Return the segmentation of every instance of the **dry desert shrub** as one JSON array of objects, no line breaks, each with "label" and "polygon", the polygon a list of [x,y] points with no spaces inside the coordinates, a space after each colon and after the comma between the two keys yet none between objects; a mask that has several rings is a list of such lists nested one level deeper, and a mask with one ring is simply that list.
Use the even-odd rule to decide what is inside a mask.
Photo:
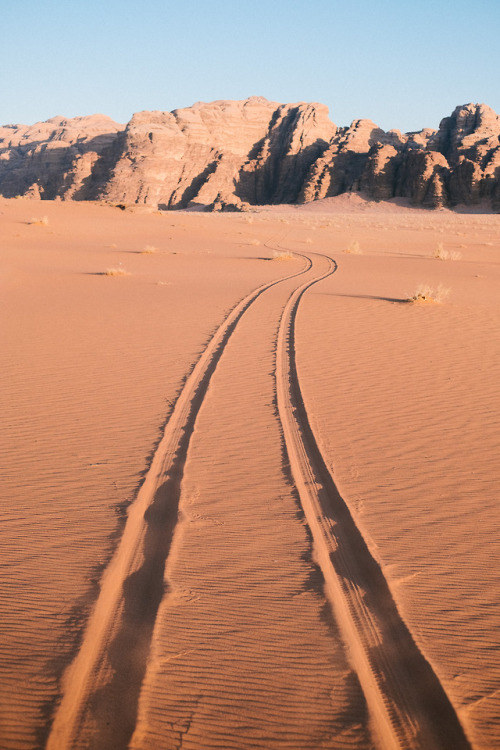
[{"label": "dry desert shrub", "polygon": [[283,251],[273,250],[272,260],[286,260],[293,259],[293,253],[289,251]]},{"label": "dry desert shrub", "polygon": [[120,266],[116,267],[112,267],[105,270],[104,275],[107,276],[126,276],[130,275],[130,273]]},{"label": "dry desert shrub", "polygon": [[38,218],[33,217],[27,222],[31,225],[41,225],[46,226],[49,224],[49,220],[47,216],[42,216],[44,217]]},{"label": "dry desert shrub", "polygon": [[155,246],[151,245],[146,245],[141,252],[141,254],[153,254],[157,252],[157,248]]},{"label": "dry desert shrub", "polygon": [[359,242],[355,240],[350,243],[350,245],[344,251],[345,253],[354,254],[362,254],[362,250],[361,250]]},{"label": "dry desert shrub", "polygon": [[435,288],[432,287],[426,284],[422,284],[417,287],[415,293],[406,301],[414,303],[443,303],[449,293],[449,289],[440,284]]},{"label": "dry desert shrub", "polygon": [[260,241],[257,239],[252,239],[250,242],[250,244],[254,246],[258,246],[260,245]]},{"label": "dry desert shrub", "polygon": [[441,260],[457,260],[461,258],[460,252],[453,250],[446,250],[441,242],[437,246],[434,253],[434,257]]}]

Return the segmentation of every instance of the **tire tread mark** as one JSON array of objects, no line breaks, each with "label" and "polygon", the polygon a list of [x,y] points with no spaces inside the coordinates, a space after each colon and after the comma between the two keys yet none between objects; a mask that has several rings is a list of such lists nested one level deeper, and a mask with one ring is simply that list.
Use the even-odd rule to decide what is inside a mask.
[{"label": "tire tread mark", "polygon": [[316,560],[322,570],[325,581],[325,592],[344,639],[351,662],[363,690],[371,718],[374,740],[381,750],[468,750],[470,746],[456,713],[432,667],[418,648],[398,610],[380,566],[372,556],[345,502],[339,493],[313,433],[298,380],[295,350],[295,321],[299,303],[306,290],[337,271],[337,263],[327,256],[317,255],[328,263],[326,270],[295,290],[284,309],[279,328],[276,351],[276,384],[278,408],[291,475],[298,492],[307,522],[311,530]]},{"label": "tire tread mark", "polygon": [[[96,748],[112,747],[116,750],[127,747],[135,725],[138,701],[157,610],[164,592],[163,573],[177,519],[178,500],[185,458],[196,419],[210,381],[228,341],[246,310],[268,289],[307,272],[312,267],[312,260],[302,256],[305,263],[301,270],[259,286],[237,303],[217,329],[187,378],[178,397],[143,482],[128,511],[128,516],[120,542],[102,578],[100,592],[88,621],[80,648],[63,677],[62,697],[56,711],[46,746],[47,750],[64,750],[75,747]],[[80,738],[85,715],[90,707],[94,711],[92,737]],[[109,698],[113,709],[98,708]]]}]

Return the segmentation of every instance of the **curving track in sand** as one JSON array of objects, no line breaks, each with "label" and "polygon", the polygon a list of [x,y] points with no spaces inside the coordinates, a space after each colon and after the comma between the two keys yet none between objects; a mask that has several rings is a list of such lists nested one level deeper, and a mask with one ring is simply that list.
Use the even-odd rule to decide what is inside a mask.
[{"label": "curving track in sand", "polygon": [[164,570],[177,520],[181,483],[190,440],[213,374],[242,316],[267,290],[296,277],[298,281],[282,309],[276,344],[276,385],[277,403],[291,475],[313,537],[315,559],[324,576],[326,594],[367,702],[375,744],[382,750],[417,750],[460,749],[469,747],[454,711],[434,672],[415,644],[397,610],[380,568],[372,557],[346,505],[338,493],[310,427],[299,384],[294,353],[294,324],[300,300],[308,288],[337,271],[335,260],[309,252],[300,271],[259,287],[238,303],[218,329],[186,381],[171,416],[142,487],[130,510],[122,540],[103,578],[100,595],[88,625],[80,651],[65,676],[61,700],[47,745],[48,750],[99,747],[126,748],[135,728],[138,702],[158,609],[164,593]]},{"label": "curving track in sand", "polygon": [[[136,499],[129,509],[127,521],[121,541],[102,579],[100,593],[87,627],[79,653],[63,678],[63,695],[55,716],[47,744],[47,750],[79,747],[86,748],[92,743],[99,747],[99,734],[113,732],[113,747],[125,747],[134,728],[138,697],[146,666],[147,656],[157,610],[163,594],[163,572],[177,519],[178,502],[184,462],[196,419],[213,373],[228,341],[244,313],[265,291],[286,280],[307,273],[313,262],[304,256],[304,267],[299,271],[258,287],[237,304],[218,328],[189,376],[178,398],[150,467]],[[102,711],[99,707],[102,702],[113,705],[112,712]]]},{"label": "curving track in sand", "polygon": [[308,288],[337,270],[336,262],[326,256],[318,256],[319,263],[326,264],[325,270],[314,279],[297,288],[284,308],[278,335],[276,377],[278,407],[293,479],[298,491],[308,524],[313,536],[316,559],[324,575],[327,595],[367,702],[377,746],[386,750],[432,750],[442,748],[453,750],[470,747],[455,712],[431,667],[417,647],[399,614],[382,571],[370,553],[344,501],[341,497],[328,470],[312,431],[302,396],[295,361],[294,324],[300,299]]}]

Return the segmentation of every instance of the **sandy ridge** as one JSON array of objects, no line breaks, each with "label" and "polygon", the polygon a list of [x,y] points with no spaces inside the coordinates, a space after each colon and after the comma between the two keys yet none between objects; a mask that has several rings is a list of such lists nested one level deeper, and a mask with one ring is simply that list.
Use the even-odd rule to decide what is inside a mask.
[{"label": "sandy ridge", "polygon": [[380,749],[429,750],[441,748],[457,749],[470,747],[457,716],[432,668],[418,649],[398,612],[382,572],[370,553],[345,503],[339,494],[324,461],[309,424],[307,412],[302,397],[295,364],[294,341],[294,322],[301,297],[308,288],[337,271],[337,263],[327,256],[317,256],[327,262],[325,271],[295,290],[284,309],[278,334],[276,360],[277,403],[292,473],[314,541],[315,555],[324,575],[327,594],[364,693],[372,719],[374,737]]},{"label": "sandy ridge", "polygon": [[[306,273],[312,266],[311,260],[303,256],[305,263],[301,270],[260,286],[240,301],[217,329],[189,376],[176,402],[148,472],[135,500],[130,507],[124,533],[115,554],[103,576],[100,593],[86,629],[80,650],[63,678],[63,695],[55,715],[46,750],[94,746],[99,747],[100,722],[105,722],[108,733],[110,720],[116,727],[116,747],[126,746],[134,727],[137,703],[157,608],[163,592],[162,577],[165,562],[176,521],[179,491],[185,457],[194,425],[211,377],[230,337],[243,314],[262,293],[281,282]],[[124,700],[115,702],[123,708],[111,715],[90,716],[109,686],[116,693],[125,692]]]}]

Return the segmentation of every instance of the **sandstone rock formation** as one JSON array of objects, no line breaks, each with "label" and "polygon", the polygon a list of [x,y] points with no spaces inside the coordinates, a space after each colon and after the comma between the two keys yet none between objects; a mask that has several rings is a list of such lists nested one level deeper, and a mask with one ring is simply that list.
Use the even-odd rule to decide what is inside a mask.
[{"label": "sandstone rock formation", "polygon": [[59,117],[32,126],[8,125],[0,128],[0,194],[5,196],[30,195],[48,199],[103,200],[124,204],[141,203],[172,209],[196,206],[218,210],[243,210],[251,205],[304,202],[358,190],[376,201],[402,197],[417,205],[436,207],[489,201],[495,210],[500,210],[500,117],[484,104],[469,104],[457,107],[450,117],[443,119],[438,130],[425,129],[417,133],[385,132],[369,120],[356,120],[348,127],[336,127],[329,119],[326,106],[317,103],[279,104],[256,96],[243,101],[215,101],[169,112],[142,112],[134,115],[125,128],[102,115],[66,119]]},{"label": "sandstone rock formation", "polygon": [[109,200],[130,203],[139,202],[156,204],[163,208],[182,208],[193,202],[208,205],[214,202],[220,192],[223,200],[234,196],[233,183],[254,145],[264,138],[274,111],[278,105],[261,98],[254,97],[242,102],[221,101],[209,104],[199,103],[189,108],[167,112],[142,112],[133,116],[120,139],[119,155],[109,181],[99,196]]},{"label": "sandstone rock formation", "polygon": [[360,180],[367,164],[368,158],[373,148],[382,145],[390,144],[398,137],[386,133],[369,120],[356,120],[347,128],[339,128],[322,156],[318,158],[312,167],[302,190],[301,199],[307,201],[337,195],[344,192],[360,189]]},{"label": "sandstone rock formation", "polygon": [[449,200],[453,203],[474,203],[483,198],[491,198],[498,193],[498,187],[500,172],[500,118],[489,106],[468,104],[461,107],[457,107],[451,116],[442,120],[434,144],[435,148],[445,156],[450,166],[449,183]]},{"label": "sandstone rock formation", "polygon": [[486,105],[469,104],[456,108],[452,116],[443,120],[438,131],[425,129],[417,133],[402,134],[397,131],[383,132],[369,121],[355,121],[349,128],[338,132],[321,158],[312,167],[304,186],[301,198],[306,201],[354,190],[363,191],[368,197],[378,200],[386,200],[395,197],[407,198],[414,204],[434,208],[442,206],[477,203],[484,199],[490,199],[496,209],[500,200],[500,118]]},{"label": "sandstone rock formation", "polygon": [[122,127],[106,116],[95,115],[68,119],[59,116],[33,126],[9,125],[0,128],[0,193],[8,198],[17,195],[30,195],[47,199],[63,198],[84,199],[92,197],[91,187],[97,180],[107,181],[108,175],[101,165],[112,151],[116,138]]},{"label": "sandstone rock formation", "polygon": [[293,203],[297,201],[307,174],[310,168],[323,153],[338,129],[329,120],[327,107],[319,104],[299,104],[297,105],[281,105],[274,111],[264,138],[256,144],[243,168],[236,185],[236,192],[238,196],[252,204]]}]

